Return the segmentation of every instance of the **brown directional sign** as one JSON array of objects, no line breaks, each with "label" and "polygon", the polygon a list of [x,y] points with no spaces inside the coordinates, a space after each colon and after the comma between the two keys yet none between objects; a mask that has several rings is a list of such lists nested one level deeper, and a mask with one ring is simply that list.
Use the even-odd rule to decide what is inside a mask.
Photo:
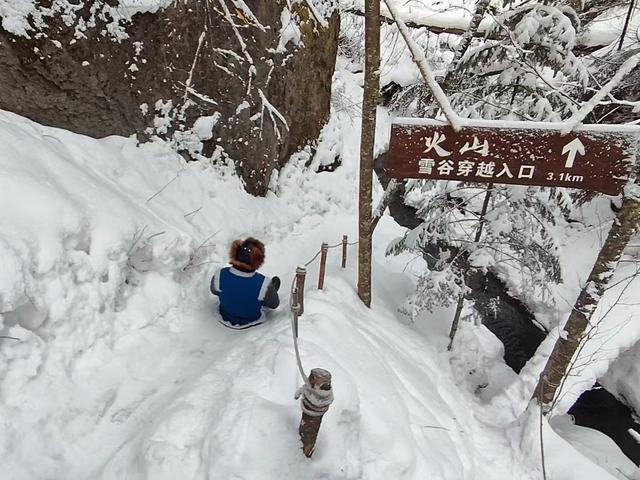
[{"label": "brown directional sign", "polygon": [[468,123],[457,133],[449,125],[437,121],[421,119],[397,119],[392,126],[387,172],[391,178],[407,179],[412,178],[455,180],[468,182],[570,187],[600,192],[614,195],[620,193],[628,179],[631,168],[634,164],[640,127],[615,125],[586,125],[564,136],[560,132],[561,125],[532,122],[503,122],[479,121]]}]

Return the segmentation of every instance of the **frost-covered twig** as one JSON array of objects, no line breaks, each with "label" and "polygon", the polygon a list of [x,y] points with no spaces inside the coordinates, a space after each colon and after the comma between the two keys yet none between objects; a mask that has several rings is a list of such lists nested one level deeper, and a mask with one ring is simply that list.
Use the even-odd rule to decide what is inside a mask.
[{"label": "frost-covered twig", "polygon": [[627,32],[635,7],[636,0],[630,0],[629,5],[629,9],[628,9],[620,39],[619,44],[617,50],[619,51],[622,49]]},{"label": "frost-covered twig", "polygon": [[239,55],[235,52],[233,50],[218,48],[213,48],[212,51],[216,53],[218,53],[225,56],[230,56],[232,57],[239,62],[243,62],[243,57]]},{"label": "frost-covered twig", "polygon": [[378,223],[384,212],[388,206],[393,195],[402,184],[395,179],[391,179],[387,186],[383,196],[373,213],[373,218],[371,226],[371,232],[374,231]]},{"label": "frost-covered twig", "polygon": [[[474,244],[477,244],[481,238],[484,225],[486,221],[486,216],[493,189],[493,185],[491,182],[487,188],[479,218],[478,225],[474,238]],[[448,350],[451,351],[453,346],[454,339],[458,328],[460,318],[464,304],[465,295],[461,294],[458,297],[458,301],[449,336],[450,340],[448,346]]]},{"label": "frost-covered twig", "polygon": [[626,76],[640,63],[640,54],[639,52],[626,60],[610,81],[597,93],[565,122],[561,130],[561,134],[567,134],[579,126],[582,122],[592,111],[620,82]]},{"label": "frost-covered twig", "polygon": [[161,231],[151,235],[145,239],[145,242],[149,242],[150,240],[154,238],[165,234],[166,233],[165,231]]},{"label": "frost-covered twig", "polygon": [[194,255],[204,246],[206,242],[207,242],[221,231],[219,230],[217,231],[205,238],[199,246],[194,251]]},{"label": "frost-covered twig", "polygon": [[268,29],[263,25],[261,23],[253,13],[251,9],[246,4],[243,0],[231,0],[238,10],[242,11],[245,16],[252,21],[254,25],[262,31],[264,32]]},{"label": "frost-covered twig", "polygon": [[436,80],[427,63],[424,53],[411,36],[406,25],[400,17],[397,9],[391,0],[384,0],[387,7],[398,27],[400,32],[404,39],[426,83],[432,91],[434,98],[439,105],[451,126],[455,131],[459,131],[462,127],[462,119],[454,112],[446,95]]},{"label": "frost-covered twig", "polygon": [[201,211],[203,207],[201,205],[200,207],[182,216],[186,219],[186,218],[196,214]]},{"label": "frost-covered twig", "polygon": [[218,264],[223,263],[217,260],[213,260],[211,261],[207,261],[203,262],[193,265],[188,264],[188,265],[183,268],[183,272],[184,271],[191,269],[194,269],[200,267],[204,265],[215,263]]},{"label": "frost-covered twig", "polygon": [[210,263],[220,263],[215,261],[206,261],[195,265],[193,263],[198,256],[198,252],[203,248],[205,248],[205,244],[212,238],[218,234],[221,231],[219,230],[210,235],[204,239],[201,243],[193,252],[190,256],[189,260],[186,265],[181,269],[184,271],[190,269],[195,268],[202,265]]},{"label": "frost-covered twig", "polygon": [[183,170],[179,170],[173,178],[168,182],[158,191],[153,195],[147,199],[145,203],[148,203],[157,196],[161,193],[172,183],[178,178],[180,174]]},{"label": "frost-covered twig", "polygon": [[185,90],[183,98],[183,102],[187,102],[189,91],[190,91],[193,79],[193,75],[195,70],[200,53],[200,51],[206,35],[206,23],[204,28],[199,38],[198,44],[192,64],[185,86]]},{"label": "frost-covered twig", "polygon": [[305,0],[307,5],[309,8],[315,19],[323,28],[327,28],[328,27],[328,23],[323,17],[317,10],[312,0]]},{"label": "frost-covered twig", "polygon": [[225,0],[218,0],[218,1],[222,8],[225,18],[232,28],[235,36],[239,43],[243,54],[248,63],[253,66],[254,62],[250,54],[249,54],[247,46],[243,38],[234,22]]},{"label": "frost-covered twig", "polygon": [[141,239],[144,233],[148,226],[146,224],[140,231],[136,231],[133,236],[132,243],[127,252],[127,257],[129,257],[129,255],[132,251],[133,249]]},{"label": "frost-covered twig", "polygon": [[[206,95],[200,93],[193,89],[194,88],[188,87],[190,88],[187,88],[188,93],[197,98],[200,100],[204,101],[206,103],[213,105],[219,105],[218,102],[217,102]],[[216,63],[215,61],[214,64]]]},{"label": "frost-covered twig", "polygon": [[[537,407],[539,411],[539,438],[540,442],[541,464],[542,468],[543,480],[547,479],[546,471],[545,456],[544,448],[543,429],[543,414],[542,407],[539,405]],[[539,399],[539,403],[541,405],[542,397],[542,391]]]},{"label": "frost-covered twig", "polygon": [[454,58],[449,66],[444,84],[447,85],[447,80],[451,81],[452,73],[457,67],[460,60],[470,46],[474,37],[477,33],[481,22],[490,3],[490,0],[478,0],[474,14],[471,19],[469,26],[462,36],[459,43],[455,49]]},{"label": "frost-covered twig", "polygon": [[[635,441],[639,444],[640,444],[640,435],[636,430],[632,429],[628,429],[628,432]],[[631,477],[626,477],[629,478]]]},{"label": "frost-covered twig", "polygon": [[247,86],[247,94],[251,92],[252,81],[257,71],[253,59],[248,50],[247,45],[239,31],[237,26],[234,22],[225,0],[218,0],[218,1],[222,8],[225,18],[232,28],[235,36],[241,48],[243,55],[249,64],[249,78]]},{"label": "frost-covered twig", "polygon": [[[526,60],[527,56],[526,55],[527,51],[514,39],[511,28],[501,23],[492,15],[496,23],[505,33],[512,47],[521,53],[519,58],[514,56],[513,60],[532,72],[535,75],[553,91],[566,101],[564,102],[573,114],[576,110],[575,106],[579,106],[579,103],[562,91],[550,83],[545,77],[536,67]],[[585,66],[581,63],[585,74],[589,74]]]},{"label": "frost-covered twig", "polygon": [[497,109],[505,111],[518,117],[524,121],[536,121],[532,118],[522,113],[502,105],[488,101],[485,98],[479,97],[468,92],[460,92],[460,95],[470,98],[478,102],[488,105]]},{"label": "frost-covered twig", "polygon": [[[281,121],[287,130],[289,130],[288,124],[284,116],[280,113],[276,107],[272,105],[266,97],[264,93],[261,89],[257,89],[262,103],[261,114],[262,118],[264,115],[264,110],[266,109],[272,121],[278,140],[282,139],[279,128],[278,130],[276,118]],[[263,121],[261,121],[261,129],[262,131]]]}]

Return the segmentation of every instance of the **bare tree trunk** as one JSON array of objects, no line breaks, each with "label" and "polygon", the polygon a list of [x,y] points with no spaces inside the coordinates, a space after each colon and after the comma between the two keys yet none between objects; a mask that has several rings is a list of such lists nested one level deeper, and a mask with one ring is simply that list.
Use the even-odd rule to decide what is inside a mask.
[{"label": "bare tree trunk", "polygon": [[358,294],[360,298],[367,307],[371,307],[371,261],[372,239],[372,186],[373,164],[376,122],[376,115],[379,93],[380,35],[380,0],[365,0],[365,70],[362,115],[360,172],[359,195],[359,255],[358,278]]},{"label": "bare tree trunk", "polygon": [[581,291],[564,328],[564,332],[558,339],[541,375],[533,397],[542,405],[550,406],[556,395],[558,388],[567,374],[572,360],[581,343],[585,338],[590,319],[597,305],[612,277],[618,262],[626,246],[640,223],[640,199],[630,198],[625,198],[616,219],[598,256],[587,282]]}]

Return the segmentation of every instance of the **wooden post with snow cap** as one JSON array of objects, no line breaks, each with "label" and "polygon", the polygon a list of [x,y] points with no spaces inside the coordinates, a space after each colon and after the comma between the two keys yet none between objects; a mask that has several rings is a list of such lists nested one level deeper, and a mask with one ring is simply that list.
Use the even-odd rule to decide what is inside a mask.
[{"label": "wooden post with snow cap", "polygon": [[326,265],[328,249],[328,243],[324,242],[321,247],[321,252],[320,265],[318,281],[318,290],[322,290],[324,286],[324,280],[326,269]]},{"label": "wooden post with snow cap", "polygon": [[346,268],[347,258],[348,236],[347,235],[343,235],[342,242],[342,259],[341,266],[343,269]]},{"label": "wooden post with snow cap", "polygon": [[299,427],[299,433],[302,444],[302,450],[307,457],[311,457],[314,451],[318,434],[323,416],[327,412],[330,405],[333,401],[333,394],[331,382],[331,374],[326,370],[320,368],[316,368],[311,370],[307,383],[300,388],[296,394],[296,399],[301,397],[301,402],[302,416]]},{"label": "wooden post with snow cap", "polygon": [[296,270],[296,280],[295,289],[297,293],[296,297],[299,308],[298,315],[302,315],[304,312],[304,293],[306,274],[306,268],[302,266],[298,266]]},{"label": "wooden post with snow cap", "polygon": [[300,307],[297,287],[294,287],[291,293],[292,297],[291,309],[292,315],[292,325],[294,340],[298,338],[299,329],[298,327],[298,323],[300,312]]}]

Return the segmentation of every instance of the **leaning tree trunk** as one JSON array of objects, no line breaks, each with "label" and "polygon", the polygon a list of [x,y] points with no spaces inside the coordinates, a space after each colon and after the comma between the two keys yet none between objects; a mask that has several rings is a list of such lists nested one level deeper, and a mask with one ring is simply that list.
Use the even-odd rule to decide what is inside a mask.
[{"label": "leaning tree trunk", "polygon": [[585,334],[592,316],[613,275],[616,266],[626,246],[640,223],[640,198],[625,198],[621,208],[585,285],[581,291],[564,328],[566,335],[560,335],[546,364],[535,390],[534,397],[540,403],[547,406],[551,405],[564,378],[569,372],[571,363],[581,343],[585,338]]},{"label": "leaning tree trunk", "polygon": [[367,307],[371,307],[371,266],[372,244],[372,187],[373,161],[375,140],[376,118],[379,90],[380,38],[380,0],[366,0],[365,5],[365,68],[361,136],[361,149],[359,191],[359,257],[358,280],[358,295]]}]

